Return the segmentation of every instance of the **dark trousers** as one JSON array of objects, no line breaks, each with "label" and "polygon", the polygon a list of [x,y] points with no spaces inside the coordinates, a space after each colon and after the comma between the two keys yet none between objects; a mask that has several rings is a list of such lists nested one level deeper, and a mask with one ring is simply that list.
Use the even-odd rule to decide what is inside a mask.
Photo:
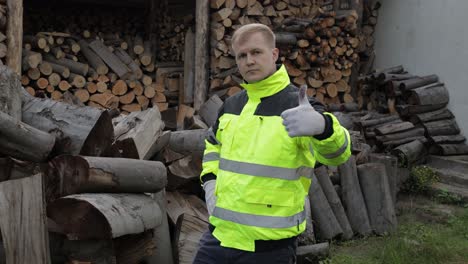
[{"label": "dark trousers", "polygon": [[274,248],[269,248],[256,252],[250,252],[232,248],[222,247],[219,240],[214,237],[210,231],[206,231],[203,235],[200,241],[200,246],[195,258],[193,264],[294,264],[296,257],[296,245],[290,243]]}]

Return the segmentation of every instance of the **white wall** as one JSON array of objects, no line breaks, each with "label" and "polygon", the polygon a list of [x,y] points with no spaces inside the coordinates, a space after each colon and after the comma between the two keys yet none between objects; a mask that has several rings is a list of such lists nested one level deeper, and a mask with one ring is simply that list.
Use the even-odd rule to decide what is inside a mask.
[{"label": "white wall", "polygon": [[465,136],[468,136],[468,17],[466,13],[468,9],[468,0],[381,0],[382,6],[379,12],[379,18],[375,36],[376,40],[376,58],[375,67],[380,69],[401,64],[412,74],[422,75],[437,74],[449,91],[450,95],[449,107],[456,117],[457,122]]}]

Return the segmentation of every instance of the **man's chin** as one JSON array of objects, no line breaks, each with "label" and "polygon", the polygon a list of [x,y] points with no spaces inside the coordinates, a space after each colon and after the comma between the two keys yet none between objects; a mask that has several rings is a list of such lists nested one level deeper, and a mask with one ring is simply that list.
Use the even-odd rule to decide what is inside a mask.
[{"label": "man's chin", "polygon": [[262,76],[249,76],[246,78],[243,79],[245,80],[249,83],[255,83],[260,81],[266,78]]}]

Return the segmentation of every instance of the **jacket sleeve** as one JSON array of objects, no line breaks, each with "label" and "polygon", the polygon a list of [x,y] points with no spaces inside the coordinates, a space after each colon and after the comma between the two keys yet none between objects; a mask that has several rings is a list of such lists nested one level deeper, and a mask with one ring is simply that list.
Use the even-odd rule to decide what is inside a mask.
[{"label": "jacket sleeve", "polygon": [[221,131],[218,130],[219,122],[219,118],[222,114],[224,108],[222,107],[219,112],[218,117],[215,124],[208,130],[205,139],[205,147],[203,159],[202,164],[202,171],[200,176],[200,180],[202,184],[210,180],[216,179],[219,167],[220,151],[221,142],[217,139],[221,139]]},{"label": "jacket sleeve", "polygon": [[305,137],[303,140],[304,147],[308,148],[317,161],[323,164],[337,166],[347,161],[351,154],[351,142],[349,133],[346,128],[342,127],[337,118],[333,114],[323,111],[323,105],[314,100],[309,101],[313,107],[324,116],[326,122],[325,131],[320,135],[312,137]]}]

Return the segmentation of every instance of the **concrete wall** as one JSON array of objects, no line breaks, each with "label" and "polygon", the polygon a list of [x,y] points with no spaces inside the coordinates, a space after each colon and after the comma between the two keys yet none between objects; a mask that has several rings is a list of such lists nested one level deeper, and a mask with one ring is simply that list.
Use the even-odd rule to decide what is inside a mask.
[{"label": "concrete wall", "polygon": [[449,107],[453,112],[464,136],[468,136],[468,17],[465,13],[468,9],[468,0],[381,0],[382,6],[379,12],[379,18],[375,36],[376,40],[376,68],[384,68],[401,64],[412,74],[422,75],[437,74],[449,91],[450,95]]}]

